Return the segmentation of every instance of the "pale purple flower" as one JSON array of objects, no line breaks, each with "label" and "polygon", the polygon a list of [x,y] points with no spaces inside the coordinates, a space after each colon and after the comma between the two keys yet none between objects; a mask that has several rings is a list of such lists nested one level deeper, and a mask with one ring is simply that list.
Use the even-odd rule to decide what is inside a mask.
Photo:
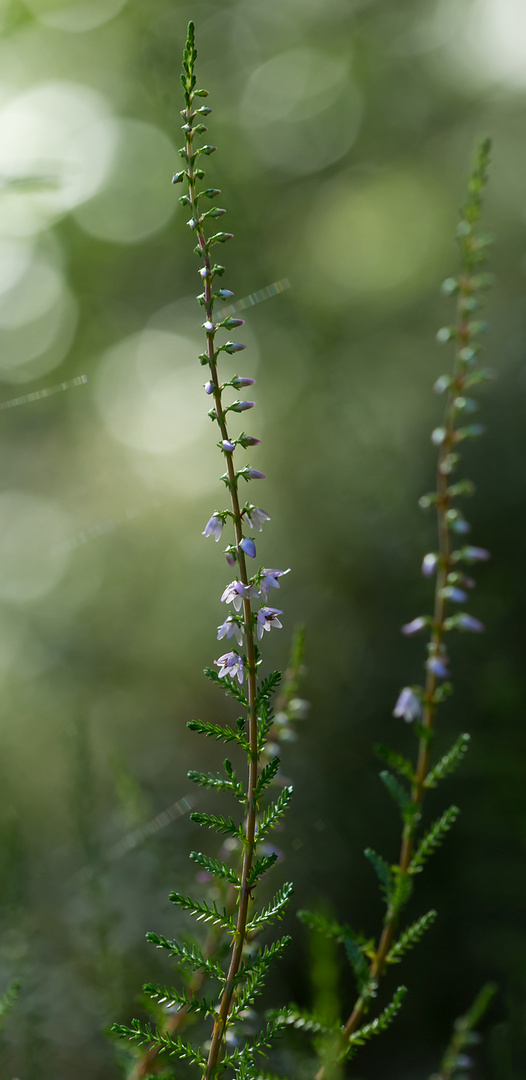
[{"label": "pale purple flower", "polygon": [[230,567],[234,566],[236,561],[236,557],[235,553],[231,550],[227,550],[226,553],[226,559],[227,563]]},{"label": "pale purple flower", "polygon": [[487,561],[491,556],[489,551],[483,548],[472,546],[466,546],[462,552],[464,558],[471,562]]},{"label": "pale purple flower", "polygon": [[244,678],[244,659],[234,652],[230,652],[222,655],[219,659],[213,662],[220,668],[218,674],[220,679],[227,675],[232,678],[236,677],[241,685]]},{"label": "pale purple flower", "polygon": [[259,598],[259,591],[254,587],[249,585],[245,585],[237,579],[226,587],[221,597],[221,601],[228,603],[232,602],[235,610],[239,611],[242,605],[243,599],[252,598]]},{"label": "pale purple flower", "polygon": [[460,629],[476,633],[480,633],[484,631],[485,627],[481,621],[467,613],[461,613],[456,618],[456,624]]},{"label": "pale purple flower", "polygon": [[259,471],[248,467],[242,471],[246,479],[261,479],[265,478],[265,474]]},{"label": "pale purple flower", "polygon": [[220,539],[224,525],[222,518],[216,513],[214,513],[207,523],[202,533],[206,537],[213,535],[217,543]]},{"label": "pale purple flower", "polygon": [[426,663],[427,670],[431,672],[439,678],[445,679],[449,677],[449,671],[446,664],[446,657],[435,656],[429,658]]},{"label": "pale purple flower", "polygon": [[282,624],[279,620],[278,616],[284,613],[279,609],[263,606],[257,613],[257,634],[259,641],[263,636],[264,631],[269,631],[273,625],[277,628],[282,628]]},{"label": "pale purple flower", "polygon": [[210,270],[205,266],[206,267],[202,267],[199,271],[199,275],[203,278],[207,278],[210,274]]},{"label": "pale purple flower", "polygon": [[237,376],[232,379],[232,386],[238,388],[242,388],[250,385],[254,385],[256,381],[255,379],[247,377],[241,377]]},{"label": "pale purple flower", "polygon": [[250,506],[244,512],[245,519],[250,528],[256,529],[261,533],[264,522],[269,521],[270,517],[265,511],[258,507]]},{"label": "pale purple flower", "polygon": [[248,537],[242,539],[239,546],[250,558],[256,558],[256,547],[253,539]]},{"label": "pale purple flower", "polygon": [[267,569],[263,569],[263,575],[260,582],[261,597],[266,601],[269,590],[272,587],[280,589],[279,578],[290,572],[290,568],[284,571],[282,571],[275,569]]},{"label": "pale purple flower", "polygon": [[455,603],[462,603],[466,601],[468,597],[466,592],[456,586],[446,586],[442,591],[443,597]]},{"label": "pale purple flower", "polygon": [[398,718],[402,718],[408,723],[420,718],[422,710],[421,700],[418,694],[410,687],[404,687],[401,691],[395,705],[392,715]]},{"label": "pale purple flower", "polygon": [[431,440],[434,445],[440,446],[445,440],[447,436],[446,428],[440,427],[435,429],[434,429],[431,435]]},{"label": "pale purple flower", "polygon": [[209,381],[204,385],[205,391],[208,395],[212,394],[213,391],[215,387],[213,382],[209,380]]},{"label": "pale purple flower", "polygon": [[456,1067],[463,1070],[467,1069],[472,1068],[475,1064],[474,1060],[468,1055],[463,1054],[459,1054],[456,1060]]},{"label": "pale purple flower", "polygon": [[450,527],[452,531],[460,535],[466,534],[471,531],[471,524],[465,519],[460,515],[450,522]]},{"label": "pale purple flower", "polygon": [[240,401],[236,402],[230,406],[230,410],[239,413],[243,411],[246,411],[254,407],[256,403],[253,401]]},{"label": "pale purple flower", "polygon": [[217,639],[220,640],[225,637],[229,639],[233,636],[235,636],[238,643],[241,647],[243,644],[243,637],[244,629],[235,617],[229,616],[218,628]]},{"label": "pale purple flower", "polygon": [[407,624],[404,624],[401,628],[401,632],[406,636],[411,636],[418,633],[426,627],[427,623],[427,618],[423,616],[417,617]]},{"label": "pale purple flower", "polygon": [[211,333],[214,332],[215,328],[214,324],[209,320],[206,320],[202,325],[207,333]]},{"label": "pale purple flower", "polygon": [[422,568],[421,568],[423,576],[428,577],[432,576],[436,569],[438,561],[438,555],[433,552],[425,555],[422,562]]},{"label": "pale purple flower", "polygon": [[224,451],[229,452],[233,452],[235,449],[235,445],[230,440],[226,439],[224,441],[223,439],[221,444]]}]

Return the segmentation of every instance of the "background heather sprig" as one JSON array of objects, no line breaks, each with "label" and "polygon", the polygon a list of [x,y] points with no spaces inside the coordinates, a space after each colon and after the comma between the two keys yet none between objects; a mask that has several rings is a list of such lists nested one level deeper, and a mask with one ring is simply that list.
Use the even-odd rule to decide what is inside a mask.
[{"label": "background heather sprig", "polygon": [[481,295],[491,279],[480,272],[489,239],[476,233],[487,176],[490,148],[489,139],[479,145],[457,234],[461,252],[460,276],[445,280],[444,292],[457,295],[456,323],[438,332],[438,341],[455,343],[452,375],[441,375],[434,387],[438,393],[448,392],[442,425],[432,432],[432,441],[438,448],[436,489],[419,500],[422,508],[436,507],[438,548],[424,556],[421,570],[426,578],[436,575],[433,614],[418,615],[401,628],[407,638],[429,630],[424,685],[404,686],[399,695],[392,714],[412,724],[418,742],[416,764],[386,746],[377,749],[391,769],[379,774],[402,819],[402,836],[399,860],[393,865],[370,847],[364,852],[377,876],[385,906],[383,925],[377,940],[356,933],[350,927],[304,911],[299,915],[314,929],[343,944],[358,987],[358,995],[345,1024],[328,1026],[319,1018],[295,1009],[276,1014],[282,1023],[324,1034],[323,1059],[315,1080],[327,1080],[357,1048],[388,1025],[399,1010],[406,988],[399,986],[390,1004],[370,1023],[363,1023],[378,990],[378,982],[388,966],[399,962],[407,951],[415,946],[436,918],[436,910],[429,911],[399,933],[398,920],[412,893],[414,879],[457,819],[459,810],[453,804],[421,835],[420,830],[425,790],[432,788],[454,771],[466,753],[470,735],[462,734],[447,753],[431,766],[431,755],[437,708],[452,691],[445,637],[454,629],[479,633],[484,628],[479,619],[465,611],[455,611],[455,606],[464,605],[475,582],[465,571],[465,566],[488,560],[490,552],[468,544],[455,548],[452,539],[465,536],[471,529],[456,501],[474,492],[471,480],[451,481],[461,459],[459,444],[482,433],[481,424],[463,424],[463,418],[477,410],[477,403],[467,392],[490,376],[479,364],[481,348],[477,338],[487,325],[473,317],[481,305]]}]

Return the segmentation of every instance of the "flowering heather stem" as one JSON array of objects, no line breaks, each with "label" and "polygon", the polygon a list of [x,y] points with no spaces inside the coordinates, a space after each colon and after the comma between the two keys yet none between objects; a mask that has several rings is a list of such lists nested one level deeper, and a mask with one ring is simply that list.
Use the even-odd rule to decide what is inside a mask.
[{"label": "flowering heather stem", "polygon": [[[180,201],[190,208],[191,217],[188,223],[197,239],[196,253],[202,258],[200,273],[204,290],[199,299],[205,310],[206,351],[200,355],[201,363],[208,367],[210,377],[204,389],[213,396],[214,406],[209,415],[219,426],[221,451],[226,461],[226,472],[222,478],[230,493],[231,509],[214,513],[203,533],[219,539],[226,520],[230,518],[234,525],[235,544],[227,548],[227,563],[239,566],[237,579],[223,592],[222,600],[233,603],[234,611],[242,610],[242,619],[230,615],[218,629],[218,639],[234,634],[245,647],[244,657],[235,652],[225,654],[215,663],[221,668],[216,678],[237,679],[241,685],[247,677],[247,694],[241,698],[247,709],[247,736],[245,743],[248,761],[248,778],[242,797],[245,813],[242,840],[243,851],[241,873],[236,879],[237,911],[228,971],[214,1019],[210,1050],[204,1074],[205,1080],[210,1080],[224,1054],[225,1036],[239,981],[246,943],[249,907],[256,880],[265,871],[254,867],[257,827],[258,801],[267,781],[261,786],[261,756],[266,740],[265,731],[258,728],[258,702],[268,699],[269,690],[258,690],[257,672],[258,656],[255,639],[256,629],[259,638],[273,626],[280,628],[280,610],[265,606],[269,587],[279,588],[278,578],[285,572],[261,569],[250,579],[245,557],[256,558],[256,546],[253,538],[243,535],[244,524],[260,530],[269,515],[251,504],[240,507],[238,487],[240,477],[247,481],[263,478],[263,474],[248,466],[237,472],[234,463],[235,446],[254,446],[260,441],[243,433],[236,439],[230,439],[227,422],[227,412],[243,413],[254,406],[254,401],[236,401],[225,408],[222,391],[227,387],[238,389],[252,385],[255,380],[236,375],[222,386],[219,380],[218,358],[222,352],[237,353],[246,346],[230,341],[216,346],[216,330],[241,325],[244,320],[227,318],[216,324],[214,320],[214,302],[232,294],[225,290],[213,291],[214,278],[222,275],[224,268],[211,262],[210,251],[212,245],[230,240],[232,233],[219,232],[207,237],[204,227],[208,221],[224,215],[226,211],[214,205],[202,213],[200,199],[212,200],[221,193],[215,187],[196,191],[196,182],[204,177],[203,169],[195,167],[200,154],[210,155],[216,148],[209,145],[194,146],[194,137],[207,131],[204,124],[195,122],[197,113],[206,116],[211,111],[208,106],[195,107],[194,98],[207,96],[207,91],[195,89],[194,63],[197,55],[194,45],[194,27],[190,22],[184,55],[182,79],[185,99],[183,130],[186,136],[185,146],[180,152],[186,164],[185,170],[174,177],[174,182],[187,180],[187,192]],[[264,602],[257,612],[253,610],[252,599]]]},{"label": "flowering heather stem", "polygon": [[[447,631],[455,628],[481,630],[483,625],[467,614],[447,616],[448,601],[466,598],[457,584],[475,584],[457,572],[459,561],[478,561],[489,557],[483,549],[467,548],[459,552],[452,552],[451,531],[468,532],[469,526],[453,505],[456,494],[472,494],[473,486],[466,483],[450,485],[450,476],[460,460],[456,448],[461,439],[482,433],[479,427],[460,429],[455,425],[459,412],[476,404],[463,397],[467,388],[485,377],[483,372],[474,370],[473,363],[480,350],[474,339],[486,326],[470,321],[469,316],[478,306],[477,294],[488,282],[475,275],[476,265],[481,263],[486,240],[473,235],[480,214],[482,193],[487,179],[490,145],[486,139],[479,147],[469,185],[469,196],[457,233],[462,252],[462,271],[458,279],[445,282],[446,292],[457,292],[455,327],[439,331],[438,341],[455,340],[455,352],[452,377],[444,375],[435,388],[440,392],[447,384],[448,392],[442,427],[433,432],[432,440],[439,447],[436,476],[436,491],[420,500],[422,507],[435,504],[437,517],[438,553],[425,557],[436,572],[433,617],[418,617],[402,629],[409,635],[431,626],[425,685],[420,691],[421,713],[416,764],[411,785],[411,800],[414,810],[404,825],[399,859],[395,875],[398,881],[409,876],[430,766],[430,758],[437,708],[449,686],[439,681],[446,676],[444,642]],[[382,976],[397,927],[398,911],[393,904],[393,911],[388,909],[369,970],[371,981],[376,981]],[[370,1001],[360,994],[342,1030],[337,1052],[344,1053],[350,1036],[357,1030],[367,1010]],[[404,715],[407,720],[415,719],[408,706],[402,703],[401,709],[395,708],[395,715]],[[327,1066],[322,1064],[314,1080],[327,1080]],[[415,692],[406,687],[404,693],[415,699]]]},{"label": "flowering heather stem", "polygon": [[[214,1027],[206,1072],[206,1080],[210,1079],[221,1055],[225,1030],[245,944],[250,895],[249,880],[254,854],[257,808],[255,793],[258,776],[258,737],[256,707],[256,664],[252,606],[249,596],[243,596],[243,617],[247,657],[249,762],[244,850],[236,929],[227,978]],[[187,95],[185,127],[190,128],[186,137],[188,193],[196,233],[204,264],[204,287],[206,322],[213,327],[212,265],[197,201],[194,165],[192,121],[195,115],[192,107],[193,95],[191,91]],[[241,545],[243,538],[242,520],[232,450],[224,450],[236,540],[239,569],[239,579],[248,590],[249,583],[245,555]],[[230,443],[218,374],[215,349],[215,328],[207,333],[208,362],[218,424],[223,442]]]}]

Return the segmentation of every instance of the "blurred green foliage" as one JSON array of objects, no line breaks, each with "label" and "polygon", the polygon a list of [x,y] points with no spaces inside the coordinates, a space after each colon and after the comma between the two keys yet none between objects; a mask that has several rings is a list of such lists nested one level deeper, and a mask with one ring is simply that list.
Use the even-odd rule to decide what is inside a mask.
[{"label": "blurred green foliage", "polygon": [[[399,638],[399,626],[429,605],[430,589],[417,575],[421,555],[432,546],[434,522],[415,507],[432,476],[434,453],[428,438],[442,408],[430,391],[446,360],[433,336],[450,314],[437,286],[457,265],[453,236],[473,142],[488,131],[495,141],[485,220],[496,238],[488,358],[499,378],[482,396],[488,435],[467,454],[479,492],[472,509],[473,541],[493,550],[472,610],[489,628],[484,640],[460,638],[451,657],[457,692],[444,711],[443,749],[467,726],[474,736],[466,764],[448,786],[463,816],[420,888],[418,910],[436,906],[440,919],[407,967],[408,999],[395,1028],[359,1059],[362,1076],[412,1080],[434,1071],[453,1023],[488,977],[502,988],[481,1076],[518,1080],[525,1066],[526,940],[524,921],[526,818],[524,697],[525,367],[524,276],[526,272],[523,115],[526,86],[525,14],[512,0],[247,0],[218,5],[202,0],[0,0],[0,370],[2,402],[87,374],[88,384],[4,410],[1,417],[0,565],[1,993],[16,978],[23,985],[2,1037],[2,1074],[38,1078],[118,1076],[119,1070],[102,1028],[133,1013],[135,988],[153,969],[143,934],[174,923],[166,893],[189,880],[193,828],[185,811],[123,855],[120,840],[189,793],[186,772],[203,752],[184,725],[189,718],[217,719],[218,700],[199,673],[215,657],[219,596],[230,573],[199,533],[221,497],[217,454],[201,383],[197,265],[170,180],[180,143],[179,59],[189,16],[196,22],[201,77],[211,91],[210,140],[219,147],[206,176],[221,189],[235,240],[225,253],[227,285],[240,297],[288,276],[292,289],[246,312],[244,375],[258,374],[256,428],[264,444],[249,460],[268,475],[261,501],[274,520],[262,538],[265,565],[294,566],[281,595],[288,628],[306,622],[311,719],[284,764],[297,792],[284,845],[299,904],[331,904],[336,914],[372,933],[379,919],[373,876],[361,853],[368,843],[396,851],[396,832],[370,746],[393,738],[391,710],[400,686],[420,678],[422,649]],[[274,1002],[309,1001],[308,968],[299,944],[274,981]],[[276,634],[265,652],[269,663],[285,655],[288,642]]]}]

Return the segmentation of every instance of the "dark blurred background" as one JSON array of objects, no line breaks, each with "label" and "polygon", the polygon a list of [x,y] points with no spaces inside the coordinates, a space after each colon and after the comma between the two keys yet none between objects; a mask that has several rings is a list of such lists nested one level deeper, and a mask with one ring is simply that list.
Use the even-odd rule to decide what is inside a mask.
[{"label": "dark blurred background", "polygon": [[[373,934],[382,915],[372,871],[361,852],[368,843],[395,858],[399,831],[371,747],[378,740],[412,750],[412,733],[390,714],[400,687],[421,678],[423,643],[401,639],[398,626],[429,608],[431,586],[418,575],[421,556],[434,545],[434,520],[416,508],[419,495],[432,486],[434,453],[428,437],[442,410],[431,385],[452,359],[434,341],[437,328],[453,316],[439,283],[456,269],[455,227],[475,140],[490,133],[495,145],[484,223],[495,238],[487,359],[498,379],[480,394],[487,436],[465,453],[465,468],[479,489],[469,513],[473,543],[492,549],[470,610],[489,628],[483,638],[460,634],[451,645],[456,694],[441,712],[438,750],[468,729],[474,738],[466,765],[429,800],[428,813],[460,802],[462,818],[416,889],[410,915],[437,907],[439,921],[405,966],[408,1000],[391,1033],[362,1053],[351,1073],[366,1080],[423,1080],[436,1068],[454,1021],[488,978],[499,985],[472,1077],[513,1080],[525,1075],[526,951],[526,815],[524,698],[525,506],[526,12],[519,0],[244,0],[214,4],[192,0],[1,0],[0,9],[0,374],[2,403],[85,376],[89,382],[2,409],[0,519],[0,940],[1,986],[18,977],[22,993],[3,1034],[1,1075],[29,1080],[113,1079],[120,1068],[103,1028],[136,1015],[141,982],[171,974],[143,937],[149,928],[173,937],[179,924],[167,892],[194,888],[187,852],[203,840],[188,816],[188,767],[218,767],[221,750],[185,730],[190,718],[232,719],[233,711],[200,674],[218,654],[219,595],[231,576],[215,544],[199,534],[224,495],[197,355],[202,350],[196,257],[171,179],[180,143],[180,59],[189,17],[196,21],[200,80],[210,91],[209,138],[220,150],[206,162],[207,182],[220,187],[235,240],[221,253],[229,269],[222,282],[240,298],[286,277],[292,288],[247,310],[241,373],[256,376],[258,408],[246,426],[264,439],[249,461],[269,478],[249,494],[273,517],[258,545],[265,565],[294,568],[278,595],[286,629],[266,640],[266,664],[284,664],[293,624],[306,623],[309,719],[283,759],[297,792],[284,834],[284,873],[296,881],[295,907],[321,906]],[[273,1002],[310,1001],[308,950],[304,930],[290,917],[297,944],[273,980]],[[132,846],[144,825],[172,804],[171,823]],[[353,991],[342,971],[346,1002]]]}]

